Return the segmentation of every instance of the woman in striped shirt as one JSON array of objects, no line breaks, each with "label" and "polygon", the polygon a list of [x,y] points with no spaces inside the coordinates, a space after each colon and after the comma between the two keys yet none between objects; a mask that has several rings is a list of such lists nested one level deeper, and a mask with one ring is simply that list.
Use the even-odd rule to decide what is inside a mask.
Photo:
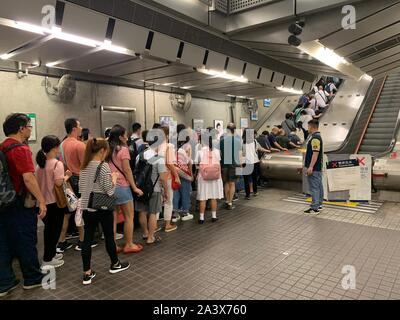
[{"label": "woman in striped shirt", "polygon": [[[109,150],[109,146],[106,140],[99,138],[89,139],[86,147],[84,160],[81,168],[79,186],[79,190],[81,194],[81,209],[83,210],[84,230],[84,240],[82,248],[83,272],[84,270],[83,281],[83,285],[91,284],[92,279],[97,275],[91,268],[91,246],[97,225],[101,223],[105,238],[106,248],[111,260],[111,265],[109,271],[112,275],[130,268],[130,262],[120,262],[117,255],[116,246],[114,239],[113,222],[114,216],[112,210],[96,210],[89,208],[89,198],[91,192],[103,193],[109,196],[114,195],[116,185],[119,173],[112,173],[108,164],[104,162]],[[98,179],[94,182],[98,169],[99,171]]]}]

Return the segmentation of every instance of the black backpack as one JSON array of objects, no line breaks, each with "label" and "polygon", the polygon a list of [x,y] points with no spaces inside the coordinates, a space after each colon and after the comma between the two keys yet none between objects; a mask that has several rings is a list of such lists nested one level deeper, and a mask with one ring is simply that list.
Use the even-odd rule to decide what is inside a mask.
[{"label": "black backpack", "polygon": [[135,195],[136,200],[143,203],[148,203],[154,191],[154,188],[159,178],[158,175],[154,184],[151,179],[152,175],[153,165],[149,161],[144,158],[144,151],[139,154],[138,162],[135,164],[134,175],[136,185],[139,189],[143,191],[143,196],[139,196]]},{"label": "black backpack", "polygon": [[0,150],[0,213],[6,212],[9,208],[13,206],[17,200],[17,194],[10,176],[8,172],[8,165],[6,157],[6,153],[10,151],[16,147],[23,146],[23,144],[15,143],[5,148]]},{"label": "black backpack", "polygon": [[330,84],[329,83],[325,86],[324,90],[328,93],[330,94],[331,93]]},{"label": "black backpack", "polygon": [[131,160],[130,161],[130,166],[133,172],[135,170],[136,162],[137,157],[139,154],[138,148],[136,142],[140,138],[136,138],[132,140],[131,139],[128,141],[129,151]]}]

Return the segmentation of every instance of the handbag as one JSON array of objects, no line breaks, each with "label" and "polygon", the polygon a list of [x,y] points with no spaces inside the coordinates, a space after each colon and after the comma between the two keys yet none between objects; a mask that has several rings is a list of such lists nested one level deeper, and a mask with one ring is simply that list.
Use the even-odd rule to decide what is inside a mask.
[{"label": "handbag", "polygon": [[[67,201],[63,185],[59,186],[55,185],[54,187],[54,191],[56,200],[56,205],[57,203],[58,208],[63,208],[67,207]],[[55,170],[58,164],[58,162],[56,162],[54,169]]]},{"label": "handbag", "polygon": [[68,211],[71,212],[73,212],[77,210],[78,204],[78,198],[75,194],[70,185],[64,181],[62,186],[67,202]]},{"label": "handbag", "polygon": [[178,183],[175,177],[176,176],[172,176],[171,188],[174,190],[179,190],[181,186],[181,183]]},{"label": "handbag", "polygon": [[81,208],[81,201],[79,198],[75,216],[75,223],[77,227],[81,227],[84,226],[83,215],[83,210]]},{"label": "handbag", "polygon": [[200,164],[200,174],[204,181],[212,180],[217,180],[222,177],[221,176],[221,168],[219,162],[213,161],[212,154],[212,153],[209,149],[208,152],[208,162],[204,164],[204,163]]},{"label": "handbag", "polygon": [[[97,192],[92,191],[90,194],[89,198],[88,207],[89,208],[96,210],[113,211],[116,205],[115,206],[116,201],[116,197],[114,195],[110,196],[108,194]],[[104,162],[101,162],[97,168],[94,180],[94,184],[96,183],[100,174],[101,166],[102,166]]]}]

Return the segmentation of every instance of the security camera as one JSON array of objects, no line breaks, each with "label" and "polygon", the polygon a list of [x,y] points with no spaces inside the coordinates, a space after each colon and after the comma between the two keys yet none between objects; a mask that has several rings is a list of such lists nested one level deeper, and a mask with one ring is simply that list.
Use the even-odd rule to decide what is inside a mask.
[{"label": "security camera", "polygon": [[288,39],[288,42],[290,45],[298,47],[302,43],[301,39],[297,38],[295,35],[291,35]]},{"label": "security camera", "polygon": [[300,39],[296,37],[301,34],[305,25],[305,22],[303,21],[297,21],[289,26],[288,30],[291,34],[292,35],[288,38],[288,42],[289,44],[297,47],[298,46],[301,44],[301,39]]}]

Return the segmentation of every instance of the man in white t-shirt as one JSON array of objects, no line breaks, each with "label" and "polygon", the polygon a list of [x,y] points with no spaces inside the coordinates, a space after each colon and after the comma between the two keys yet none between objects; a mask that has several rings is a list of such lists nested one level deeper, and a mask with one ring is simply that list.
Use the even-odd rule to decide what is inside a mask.
[{"label": "man in white t-shirt", "polygon": [[319,90],[318,91],[315,95],[316,100],[317,102],[318,108],[323,110],[327,105],[328,103],[328,98],[329,94],[324,90],[323,86],[319,86]]},{"label": "man in white t-shirt", "polygon": [[312,107],[310,103],[305,110],[309,116],[310,115],[313,119],[317,119],[321,117],[322,115],[322,113],[320,113],[317,115],[315,111]]},{"label": "man in white t-shirt", "polygon": [[301,113],[300,120],[302,123],[302,128],[301,128],[303,132],[304,138],[304,142],[308,137],[308,122],[314,119],[313,118],[311,115],[309,115],[304,109]]}]

